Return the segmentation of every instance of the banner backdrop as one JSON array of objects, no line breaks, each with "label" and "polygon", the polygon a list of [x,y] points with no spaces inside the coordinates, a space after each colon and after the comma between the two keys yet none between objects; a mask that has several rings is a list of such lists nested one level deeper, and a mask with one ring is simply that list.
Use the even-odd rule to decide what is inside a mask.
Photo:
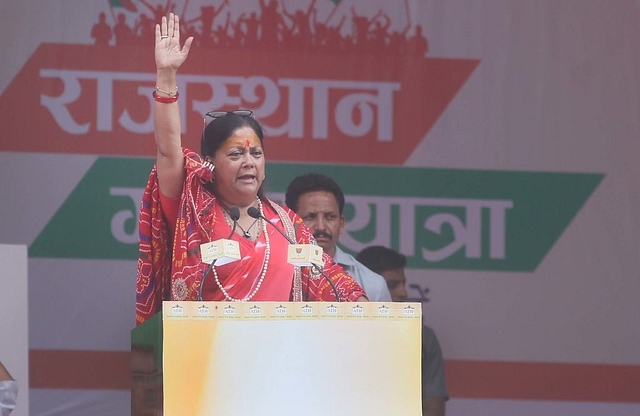
[{"label": "banner backdrop", "polygon": [[2,1],[3,15],[0,76],[0,193],[0,243],[29,246],[30,414],[35,415],[129,415],[129,331],[133,327],[138,205],[154,158],[151,94],[154,87],[153,25],[171,9],[180,15],[185,33],[196,39],[178,79],[185,145],[197,151],[205,111],[250,107],[265,126],[268,192],[281,201],[289,181],[302,172],[321,171],[334,177],[346,193],[346,230],[339,242],[351,254],[371,244],[387,245],[407,255],[409,300],[422,302],[425,322],[434,328],[443,347],[450,398],[447,415],[640,414],[640,278],[640,163],[640,57],[640,5],[637,0],[601,1],[423,0],[174,0],[123,0],[46,2]]}]

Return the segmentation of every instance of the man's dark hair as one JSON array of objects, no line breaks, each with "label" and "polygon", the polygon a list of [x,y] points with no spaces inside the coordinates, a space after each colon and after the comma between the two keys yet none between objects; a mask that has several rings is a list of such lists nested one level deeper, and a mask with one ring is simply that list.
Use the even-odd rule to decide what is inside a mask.
[{"label": "man's dark hair", "polygon": [[407,264],[407,260],[406,256],[384,246],[369,246],[362,250],[356,257],[357,260],[368,268],[377,273],[380,274],[385,271],[392,269],[404,268]]},{"label": "man's dark hair", "polygon": [[338,184],[331,178],[325,175],[317,173],[308,173],[294,178],[287,188],[285,198],[285,202],[288,207],[297,213],[299,199],[301,195],[309,192],[320,191],[325,191],[333,194],[338,204],[340,216],[342,215],[345,202],[344,194]]}]

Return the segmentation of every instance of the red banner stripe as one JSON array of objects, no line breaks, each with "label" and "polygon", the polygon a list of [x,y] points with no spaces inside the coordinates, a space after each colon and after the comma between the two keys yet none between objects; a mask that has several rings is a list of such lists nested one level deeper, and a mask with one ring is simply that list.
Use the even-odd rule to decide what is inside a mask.
[{"label": "red banner stripe", "polygon": [[[455,360],[446,360],[445,365],[448,388],[451,398],[458,398],[600,402],[617,402],[640,403],[640,365],[591,364]],[[130,390],[130,355],[127,351],[30,350],[30,388]]]},{"label": "red banner stripe", "polygon": [[77,389],[130,390],[130,351],[89,351],[67,350],[30,350],[29,355],[30,388]]},{"label": "red banner stripe", "polygon": [[499,361],[446,360],[445,367],[448,387],[451,397],[494,399],[533,400],[603,402],[640,402],[640,365],[591,364],[581,363],[508,362]]}]

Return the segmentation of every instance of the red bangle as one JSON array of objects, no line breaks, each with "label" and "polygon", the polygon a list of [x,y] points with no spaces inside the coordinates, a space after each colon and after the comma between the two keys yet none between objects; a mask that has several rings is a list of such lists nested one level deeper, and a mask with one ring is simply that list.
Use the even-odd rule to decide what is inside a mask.
[{"label": "red bangle", "polygon": [[157,93],[154,89],[152,95],[156,102],[162,103],[164,104],[173,103],[177,102],[179,95],[177,91],[176,91],[175,95],[169,96],[171,97],[166,97],[157,95]]}]

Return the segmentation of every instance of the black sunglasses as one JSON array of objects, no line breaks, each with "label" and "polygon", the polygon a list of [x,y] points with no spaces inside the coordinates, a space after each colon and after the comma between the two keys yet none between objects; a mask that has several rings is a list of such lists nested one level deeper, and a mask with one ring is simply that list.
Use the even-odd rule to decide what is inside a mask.
[{"label": "black sunglasses", "polygon": [[231,114],[241,117],[249,117],[254,118],[254,114],[252,110],[236,110],[234,111],[210,111],[205,114],[205,122],[207,117],[209,117],[213,119],[220,118],[224,117]]},{"label": "black sunglasses", "polygon": [[[209,123],[218,118],[222,118],[227,116],[231,114],[235,115],[239,117],[248,117],[255,118],[252,110],[236,110],[234,111],[211,111],[206,113],[203,120],[203,127],[202,138],[204,138],[204,133],[206,128]],[[207,120],[207,117],[211,118],[211,120]]]}]

